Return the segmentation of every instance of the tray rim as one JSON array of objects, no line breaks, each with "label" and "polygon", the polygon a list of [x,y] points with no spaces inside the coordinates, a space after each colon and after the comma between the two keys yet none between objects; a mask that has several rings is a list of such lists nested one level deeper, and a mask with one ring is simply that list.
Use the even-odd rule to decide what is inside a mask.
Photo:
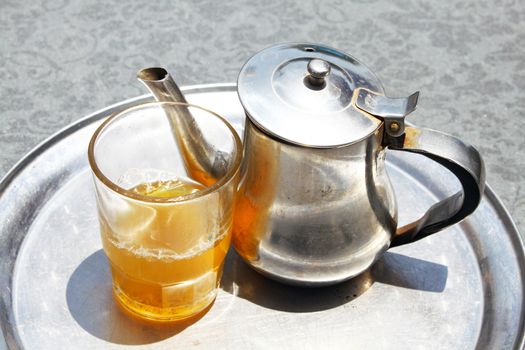
[{"label": "tray rim", "polygon": [[[122,100],[105,107],[99,109],[65,126],[54,133],[47,137],[36,145],[11,167],[0,180],[0,200],[2,199],[4,192],[16,177],[19,174],[35,159],[59,141],[81,129],[85,126],[102,119],[112,114],[117,110],[143,102],[146,102],[154,97],[150,94],[142,95]],[[525,239],[521,234],[517,226],[509,212],[501,200],[488,183],[486,183],[484,194],[489,204],[493,206],[499,218],[509,233],[510,239],[516,253],[520,253],[522,259],[519,260],[523,280],[525,280]],[[235,91],[237,83],[214,83],[212,84],[198,84],[181,87],[181,91],[190,93],[209,92],[222,92]],[[525,349],[525,316],[522,320],[520,329],[521,335],[517,337],[516,349]],[[1,339],[4,343],[7,339],[2,326]],[[0,343],[0,349],[3,349],[1,342]],[[10,348],[6,344],[6,349]]]}]

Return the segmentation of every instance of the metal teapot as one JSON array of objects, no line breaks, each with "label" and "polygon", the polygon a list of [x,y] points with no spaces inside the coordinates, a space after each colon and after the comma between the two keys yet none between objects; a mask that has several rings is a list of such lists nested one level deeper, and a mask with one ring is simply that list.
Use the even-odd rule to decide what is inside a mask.
[{"label": "metal teapot", "polygon": [[[382,85],[374,73],[351,56],[326,46],[307,44],[280,44],[261,51],[248,60],[240,72],[238,80],[238,95],[247,115],[244,136],[244,155],[233,229],[233,243],[239,255],[255,269],[268,277],[293,285],[318,286],[333,284],[352,278],[369,268],[388,248],[416,241],[460,221],[476,209],[484,190],[484,164],[477,150],[454,137],[432,130],[406,126],[403,119],[416,108],[418,92],[406,98],[386,98]],[[393,191],[385,169],[385,149],[419,153],[441,164],[457,176],[462,186],[461,191],[435,204],[418,220],[403,227],[397,227],[397,209]]]}]

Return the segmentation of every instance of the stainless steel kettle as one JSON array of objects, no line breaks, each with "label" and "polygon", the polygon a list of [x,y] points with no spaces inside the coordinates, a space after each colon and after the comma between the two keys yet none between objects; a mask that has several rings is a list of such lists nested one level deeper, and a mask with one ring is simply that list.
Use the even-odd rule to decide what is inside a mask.
[{"label": "stainless steel kettle", "polygon": [[[278,44],[257,53],[243,66],[238,79],[238,94],[247,116],[244,138],[244,155],[233,230],[233,243],[240,256],[258,271],[271,278],[294,285],[317,286],[332,284],[354,277],[369,268],[388,248],[416,241],[458,222],[474,211],[480,201],[484,188],[484,166],[481,156],[474,148],[451,136],[432,130],[406,126],[403,119],[416,108],[418,93],[399,99],[386,97],[382,86],[375,74],[351,56],[323,45],[300,44]],[[385,168],[385,149],[419,153],[439,163],[456,175],[462,186],[462,191],[433,205],[420,220],[398,228],[396,202]]]}]

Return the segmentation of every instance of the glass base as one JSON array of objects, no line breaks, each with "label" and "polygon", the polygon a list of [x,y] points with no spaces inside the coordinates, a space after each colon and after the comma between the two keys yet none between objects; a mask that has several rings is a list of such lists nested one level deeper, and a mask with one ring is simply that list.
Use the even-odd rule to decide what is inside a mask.
[{"label": "glass base", "polygon": [[218,289],[216,288],[211,291],[203,298],[194,302],[190,305],[183,305],[175,307],[167,307],[161,308],[141,303],[134,300],[127,296],[119,287],[120,286],[113,284],[113,292],[114,298],[119,305],[127,311],[134,315],[148,320],[166,322],[182,320],[194,316],[208,307],[216,298]]}]

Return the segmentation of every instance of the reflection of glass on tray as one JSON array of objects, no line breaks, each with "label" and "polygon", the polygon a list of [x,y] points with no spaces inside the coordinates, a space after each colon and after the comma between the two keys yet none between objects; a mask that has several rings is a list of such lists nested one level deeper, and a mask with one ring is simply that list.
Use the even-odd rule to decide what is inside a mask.
[{"label": "reflection of glass on tray", "polygon": [[212,177],[188,167],[183,160],[186,156],[177,139],[185,136],[173,134],[167,116],[177,112],[182,104],[168,102],[145,104],[124,111],[109,119],[97,130],[90,144],[89,159],[94,174],[102,242],[112,270],[114,294],[118,302],[127,309],[146,318],[161,320],[172,320],[188,317],[202,310],[215,299],[225,256],[230,243],[233,199],[241,156],[240,141],[234,130],[217,115],[194,106],[188,107],[208,144],[213,146],[216,167],[221,167],[222,177],[209,181]]}]

